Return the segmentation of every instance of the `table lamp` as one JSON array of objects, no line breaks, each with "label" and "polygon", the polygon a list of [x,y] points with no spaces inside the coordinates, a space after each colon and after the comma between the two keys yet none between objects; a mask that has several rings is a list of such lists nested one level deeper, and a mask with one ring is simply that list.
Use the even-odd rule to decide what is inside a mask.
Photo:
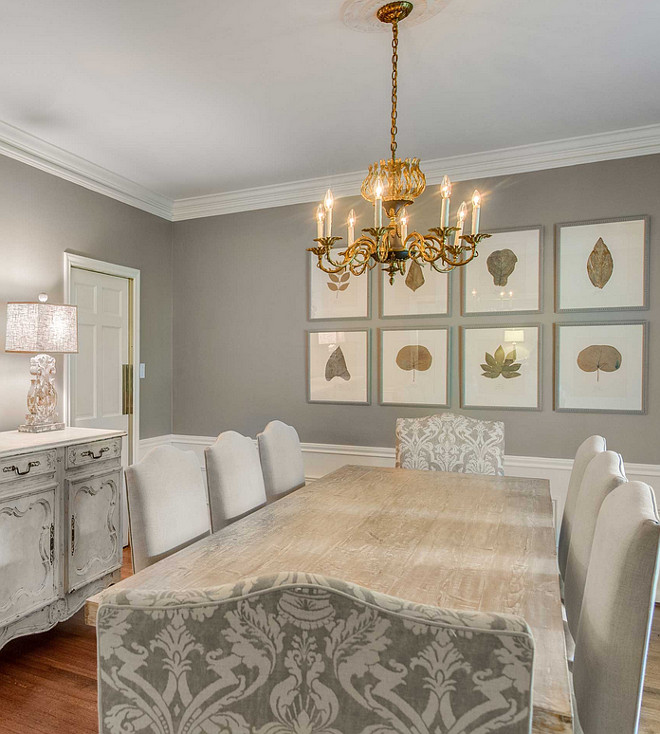
[{"label": "table lamp", "polygon": [[30,364],[31,383],[27,398],[28,411],[25,424],[18,427],[19,432],[36,433],[63,429],[65,424],[56,420],[57,395],[54,385],[56,370],[56,363],[52,353],[67,354],[78,353],[77,306],[49,304],[47,295],[43,293],[38,296],[38,302],[11,302],[7,304],[6,352],[33,353]]}]

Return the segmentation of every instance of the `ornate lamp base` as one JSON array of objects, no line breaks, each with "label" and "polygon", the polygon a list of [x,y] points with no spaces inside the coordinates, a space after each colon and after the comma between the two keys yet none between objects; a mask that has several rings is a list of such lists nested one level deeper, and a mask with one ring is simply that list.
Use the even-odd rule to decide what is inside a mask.
[{"label": "ornate lamp base", "polygon": [[54,386],[56,371],[56,362],[52,356],[45,354],[39,354],[31,358],[30,367],[31,383],[27,398],[28,413],[26,415],[26,423],[18,427],[18,432],[37,433],[49,431],[61,430],[65,428],[65,423],[57,421],[56,407],[57,403],[57,396]]}]

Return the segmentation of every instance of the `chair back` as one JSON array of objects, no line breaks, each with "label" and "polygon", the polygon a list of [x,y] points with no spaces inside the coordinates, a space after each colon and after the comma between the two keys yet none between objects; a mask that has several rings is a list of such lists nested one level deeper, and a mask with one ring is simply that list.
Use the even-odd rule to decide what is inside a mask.
[{"label": "chair back", "polygon": [[237,519],[266,504],[266,496],[258,451],[253,440],[234,431],[227,431],[220,434],[213,445],[205,449],[205,455],[212,528],[214,533],[229,522]]},{"label": "chair back", "polygon": [[578,630],[573,671],[573,678],[578,717],[584,734],[634,734],[638,729],[646,660],[657,586],[660,530],[654,494],[649,485],[634,481],[614,489],[603,502],[597,523]]},{"label": "chair back", "polygon": [[274,420],[268,423],[263,432],[257,435],[259,452],[266,491],[269,498],[274,499],[305,485],[305,477],[303,459],[299,437],[295,428],[278,420]]},{"label": "chair back", "polygon": [[127,730],[135,722],[158,721],[159,732],[320,732],[350,734],[361,732],[476,732],[505,731],[509,734],[530,734],[532,706],[533,637],[523,618],[506,615],[445,610],[388,597],[345,582],[308,574],[283,572],[275,576],[247,579],[232,585],[174,593],[140,590],[110,593],[97,612],[100,734]]},{"label": "chair back", "polygon": [[162,446],[152,450],[139,462],[129,467],[125,470],[128,502],[131,548],[134,571],[139,571],[210,533],[210,520],[207,496],[198,460],[193,452],[183,452],[169,446]]},{"label": "chair back", "polygon": [[563,512],[558,545],[558,561],[560,573],[563,580],[565,574],[571,531],[577,500],[585,470],[590,461],[598,454],[606,451],[606,440],[597,434],[588,438],[578,447],[573,464]]},{"label": "chair back", "polygon": [[449,413],[444,413],[420,418],[405,419],[399,418],[396,422],[396,466],[401,468],[470,473],[502,476],[504,472],[504,424],[499,421],[487,421]]},{"label": "chair back", "polygon": [[626,481],[622,457],[613,451],[603,451],[595,456],[589,463],[585,471],[576,505],[566,568],[564,588],[564,597],[568,627],[572,637],[576,640],[584,591],[598,516],[602,504],[608,494]]}]

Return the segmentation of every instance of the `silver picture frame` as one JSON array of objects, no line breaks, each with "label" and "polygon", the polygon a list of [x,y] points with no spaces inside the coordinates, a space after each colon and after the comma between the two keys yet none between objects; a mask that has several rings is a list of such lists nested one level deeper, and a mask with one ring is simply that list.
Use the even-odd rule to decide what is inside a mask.
[{"label": "silver picture frame", "polygon": [[538,233],[538,259],[537,292],[537,307],[532,309],[513,309],[491,310],[469,311],[467,301],[467,281],[469,265],[461,269],[461,315],[467,317],[476,317],[520,316],[543,313],[543,307],[544,292],[543,281],[544,241],[544,225],[529,225],[494,229],[490,231],[492,235],[528,231],[534,231]]},{"label": "silver picture frame", "polygon": [[[452,276],[452,272],[444,273],[440,273],[432,271],[433,276],[446,277],[447,281],[446,311],[439,311],[431,313],[413,313],[385,314],[384,301],[385,289],[391,286],[389,282],[389,275],[385,272],[384,268],[378,267],[379,272],[378,277],[379,281],[378,288],[378,309],[379,317],[383,320],[406,319],[420,319],[425,320],[433,318],[449,318],[452,314],[452,302],[454,278]],[[394,278],[403,278],[398,273]]]},{"label": "silver picture frame", "polygon": [[[350,329],[318,329],[305,331],[306,361],[306,402],[312,404],[337,405],[371,405],[372,340],[371,335],[371,329],[348,328]],[[325,333],[334,333],[338,334],[347,333],[364,333],[366,342],[365,357],[366,395],[366,400],[321,400],[312,398],[311,382],[312,378],[311,371],[311,336],[314,334],[322,334]]]},{"label": "silver picture frame", "polygon": [[[649,294],[650,276],[649,263],[650,241],[650,217],[646,215],[634,215],[601,219],[594,219],[581,221],[565,222],[555,224],[554,239],[554,259],[555,263],[554,284],[554,307],[555,313],[619,312],[630,311],[643,311],[649,309]],[[635,221],[642,221],[644,225],[642,262],[643,266],[643,272],[639,284],[643,291],[640,305],[621,305],[586,307],[562,307],[561,302],[561,256],[562,244],[561,240],[562,230],[573,227],[603,225]]]},{"label": "silver picture frame", "polygon": [[[364,315],[358,315],[348,316],[344,315],[330,316],[314,316],[312,313],[312,300],[313,296],[312,273],[316,271],[321,272],[329,278],[329,274],[326,274],[315,265],[317,258],[313,253],[305,253],[309,256],[307,262],[307,320],[311,322],[357,321],[363,321],[370,320],[372,316],[372,279],[371,270],[367,269],[366,272],[359,276],[349,276],[356,279],[363,278],[366,280],[366,311]],[[339,250],[346,249],[341,247],[333,249]]]},{"label": "silver picture frame", "polygon": [[[543,410],[542,391],[543,338],[543,327],[542,323],[510,324],[491,324],[486,323],[478,325],[461,326],[459,330],[459,355],[460,407],[467,410],[499,410],[533,412],[539,412]],[[537,329],[537,335],[536,406],[490,405],[473,404],[466,401],[465,342],[467,331],[482,330],[490,330],[493,329],[501,329],[515,331],[523,329]]]},{"label": "silver picture frame", "polygon": [[[553,408],[555,412],[578,413],[592,413],[638,415],[648,414],[648,380],[649,358],[648,340],[649,326],[648,321],[635,321],[601,322],[590,321],[588,322],[574,322],[554,323],[553,328]],[[578,327],[618,327],[622,326],[642,326],[642,352],[640,360],[641,368],[641,409],[625,409],[570,407],[559,407],[560,395],[559,396],[561,377],[560,363],[561,333],[562,329]]]},{"label": "silver picture frame", "polygon": [[[406,327],[390,327],[378,329],[378,360],[379,382],[379,404],[385,406],[394,406],[440,408],[448,409],[451,405],[451,370],[453,350],[452,341],[453,330],[451,326],[431,326]],[[447,335],[447,342],[445,356],[445,388],[446,402],[409,402],[387,401],[383,400],[384,388],[384,334],[394,332],[406,332],[409,331],[444,331]]]}]

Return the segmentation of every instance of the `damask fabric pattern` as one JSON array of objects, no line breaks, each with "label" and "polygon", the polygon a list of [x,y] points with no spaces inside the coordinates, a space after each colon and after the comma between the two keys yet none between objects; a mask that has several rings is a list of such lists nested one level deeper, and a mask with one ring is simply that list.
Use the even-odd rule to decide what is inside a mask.
[{"label": "damask fabric pattern", "polygon": [[444,413],[421,418],[404,419],[398,418],[396,424],[396,466],[400,468],[445,471],[504,476],[504,424],[499,421],[484,421],[450,413]]},{"label": "damask fabric pattern", "polygon": [[301,573],[283,573],[277,576],[251,578],[232,585],[182,592],[128,591],[112,595],[97,614],[100,734],[139,732],[166,734],[480,734],[487,732],[526,734],[531,731],[533,638],[524,620],[515,616],[445,610],[402,601],[342,581]]}]

